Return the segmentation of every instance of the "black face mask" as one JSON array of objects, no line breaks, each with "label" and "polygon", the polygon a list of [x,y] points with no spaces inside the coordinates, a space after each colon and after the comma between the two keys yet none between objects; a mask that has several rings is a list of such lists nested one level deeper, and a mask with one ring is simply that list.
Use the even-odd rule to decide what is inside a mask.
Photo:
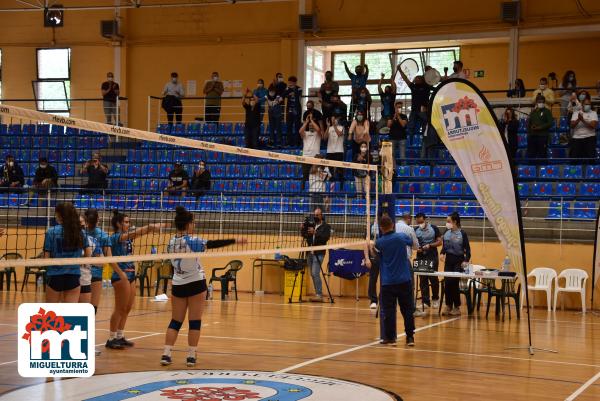
[{"label": "black face mask", "polygon": [[458,67],[453,67],[453,70],[455,73],[458,72]]}]

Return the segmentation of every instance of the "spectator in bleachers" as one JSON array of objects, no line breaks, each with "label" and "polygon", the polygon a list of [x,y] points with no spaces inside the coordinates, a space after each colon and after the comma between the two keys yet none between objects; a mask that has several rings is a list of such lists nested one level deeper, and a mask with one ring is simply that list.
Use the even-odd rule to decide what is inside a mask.
[{"label": "spectator in bleachers", "polygon": [[182,163],[178,162],[174,162],[174,167],[169,174],[168,178],[169,182],[167,188],[167,195],[172,196],[185,196],[186,192],[189,188],[189,176],[187,172],[183,167]]},{"label": "spectator in bleachers", "polygon": [[302,122],[304,122],[308,116],[309,115],[311,115],[314,121],[318,123],[321,127],[321,131],[324,132],[325,130],[325,123],[323,119],[323,114],[318,110],[314,108],[314,101],[309,99],[306,103],[306,108],[307,108],[302,117]]},{"label": "spectator in bleachers", "polygon": [[205,96],[205,122],[218,122],[220,118],[221,108],[221,97],[224,91],[224,84],[220,81],[218,72],[213,72],[210,80],[206,81],[203,89],[203,93]]},{"label": "spectator in bleachers", "polygon": [[202,160],[198,163],[198,168],[194,172],[191,183],[191,192],[197,197],[203,196],[205,192],[211,190],[211,175],[208,169],[206,169],[206,163]]},{"label": "spectator in bleachers", "polygon": [[516,155],[518,148],[518,134],[519,122],[517,118],[514,110],[509,106],[505,111],[502,120],[500,120],[499,125],[500,132],[503,136],[506,142],[507,146],[507,153],[514,159]]},{"label": "spectator in bleachers", "polygon": [[302,89],[297,84],[297,77],[291,75],[288,79],[288,86],[285,93],[285,96],[287,100],[286,105],[287,138],[287,145],[290,147],[295,147],[299,145],[299,130],[301,123],[301,103]]},{"label": "spectator in bleachers", "polygon": [[467,77],[463,70],[463,65],[462,61],[458,60],[457,60],[453,62],[453,73],[449,76],[447,75],[448,69],[446,66],[444,69],[444,77],[442,77],[442,80],[453,78],[467,79]]},{"label": "spectator in bleachers", "polygon": [[[327,148],[326,159],[340,161],[344,161],[344,152],[345,128],[340,117],[332,117],[327,120],[327,128],[324,132],[323,139],[327,141]],[[334,167],[332,172],[333,178],[341,183],[343,183],[344,172],[342,168]]]},{"label": "spectator in bleachers", "polygon": [[258,144],[261,122],[260,117],[261,119],[260,107],[257,100],[250,91],[247,91],[245,96],[242,101],[242,105],[245,110],[245,124],[244,126],[245,142],[246,147],[252,149],[258,149]]},{"label": "spectator in bleachers", "polygon": [[271,83],[267,97],[267,102],[269,117],[270,146],[279,147],[282,143],[283,106],[283,98],[277,94],[275,86]]},{"label": "spectator in bleachers", "polygon": [[420,118],[420,114],[421,106],[428,105],[430,95],[432,88],[430,85],[426,83],[424,78],[422,75],[418,75],[414,78],[414,82],[411,82],[406,74],[402,70],[398,64],[397,70],[406,84],[409,88],[411,92],[411,111],[408,122],[408,130],[410,134],[415,134],[417,130],[416,124],[419,123],[420,128],[425,125],[427,121]]},{"label": "spectator in bleachers", "polygon": [[528,133],[527,156],[528,158],[547,159],[547,149],[550,133],[550,129],[554,122],[551,110],[545,107],[547,102],[543,95],[539,94],[536,98],[536,107],[530,114],[528,122]]},{"label": "spectator in bleachers", "polygon": [[371,112],[372,98],[370,93],[366,87],[360,90],[358,98],[355,103],[356,105],[356,112],[360,111],[364,113],[367,119],[371,120]]},{"label": "spectator in bleachers", "polygon": [[103,106],[106,122],[107,124],[111,124],[116,125],[118,122],[117,98],[118,98],[120,91],[119,84],[114,81],[114,76],[112,72],[107,72],[107,81],[103,82],[101,86],[101,92],[103,99]]},{"label": "spectator in bleachers", "polygon": [[378,84],[378,92],[380,96],[381,100],[381,118],[377,126],[378,131],[383,127],[387,125],[388,120],[394,116],[394,108],[396,96],[397,86],[395,82],[395,71],[391,78],[391,85],[386,85],[384,89],[382,89],[382,85],[385,74],[382,72],[380,80]]},{"label": "spectator in bleachers", "polygon": [[[423,141],[420,154],[421,158],[432,159],[436,157],[435,156],[435,148],[440,142],[438,134],[433,124],[429,123],[428,118],[428,106],[422,104],[419,119],[426,122],[422,130],[423,137]],[[429,161],[432,166],[434,165],[434,161],[433,160]]]},{"label": "spectator in bleachers", "polygon": [[407,132],[406,128],[408,124],[408,119],[406,115],[402,113],[402,102],[399,101],[394,104],[395,113],[388,119],[387,123],[389,130],[389,138],[392,143],[392,148],[394,160],[398,158],[403,161],[406,157],[406,150]]},{"label": "spectator in bleachers", "polygon": [[167,114],[168,126],[172,128],[173,120],[174,115],[177,123],[181,123],[182,119],[182,102],[181,100],[184,96],[184,88],[178,80],[178,72],[171,72],[171,81],[166,83],[162,94],[163,98],[162,103],[162,107]]},{"label": "spectator in bleachers", "polygon": [[[320,146],[322,135],[321,129],[319,124],[313,120],[312,115],[309,115],[300,129],[299,134],[303,141],[303,150],[302,155],[305,156],[313,157],[320,153]],[[309,177],[311,166],[310,164],[302,164],[302,171],[303,175],[302,184],[302,189],[305,190],[305,184]]]},{"label": "spectator in bleachers", "polygon": [[[0,187],[16,190],[23,187],[24,183],[24,174],[22,169],[16,161],[12,155],[7,155],[5,159],[5,163],[0,169]],[[7,190],[5,188],[4,193]]]},{"label": "spectator in bleachers", "polygon": [[591,99],[587,98],[582,101],[582,109],[573,113],[571,120],[571,126],[573,133],[570,144],[570,157],[576,159],[585,159],[580,162],[596,158],[596,129],[598,122],[598,116],[596,112],[592,110]]},{"label": "spectator in bleachers", "polygon": [[533,93],[532,98],[533,103],[535,104],[538,96],[541,95],[545,98],[545,103],[550,110],[554,102],[554,94],[553,90],[548,87],[548,79],[545,77],[540,78],[540,79],[538,90],[537,88]]},{"label": "spectator in bleachers", "polygon": [[333,115],[332,96],[338,94],[339,90],[339,85],[337,81],[333,81],[333,73],[330,71],[325,71],[325,82],[321,86],[318,94],[321,105],[323,115],[326,120]]},{"label": "spectator in bleachers", "polygon": [[277,96],[284,98],[287,87],[286,83],[284,81],[284,77],[282,73],[278,72],[275,77],[271,85],[274,87]]},{"label": "spectator in bleachers", "polygon": [[558,92],[559,97],[560,95],[561,111],[560,115],[564,117],[569,114],[568,108],[572,95],[575,94],[577,85],[575,72],[571,70],[567,70],[564,75],[561,83],[559,86],[560,90]]},{"label": "spectator in bleachers", "polygon": [[56,170],[53,166],[49,164],[46,157],[39,157],[39,164],[35,172],[35,176],[32,183],[33,188],[36,189],[41,190],[53,188],[58,186],[58,174]]},{"label": "spectator in bleachers", "polygon": [[[370,178],[367,170],[359,170],[355,169],[353,171],[355,179],[355,188],[357,195],[364,195],[370,191]],[[370,159],[370,155],[368,151],[368,145],[365,141],[359,145],[359,152],[354,155],[353,161],[354,163],[369,164],[371,163]]]},{"label": "spectator in bleachers", "polygon": [[348,114],[347,109],[347,105],[343,102],[338,94],[334,94],[331,96],[332,112],[332,116],[336,117],[340,123],[347,127],[347,116]]},{"label": "spectator in bleachers", "polygon": [[367,65],[359,65],[355,67],[355,75],[351,72],[346,62],[343,61],[344,66],[347,74],[350,79],[352,89],[350,109],[348,118],[351,119],[354,117],[356,110],[360,94],[362,89],[366,89],[368,78],[369,70]]},{"label": "spectator in bleachers", "polygon": [[253,90],[253,94],[257,99],[260,107],[261,113],[261,123],[264,121],[265,105],[267,101],[268,90],[265,88],[263,79],[258,79],[256,89]]},{"label": "spectator in bleachers", "polygon": [[368,119],[366,119],[364,111],[357,111],[355,119],[352,122],[349,129],[349,133],[348,140],[352,142],[353,155],[357,154],[360,148],[360,144],[365,143],[369,144],[371,140],[370,131],[370,123]]},{"label": "spectator in bleachers", "polygon": [[518,78],[517,77],[514,84],[514,88],[510,88],[507,93],[507,97],[512,98],[522,98],[526,96],[526,92],[524,83],[522,79]]},{"label": "spectator in bleachers", "polygon": [[[327,182],[331,179],[331,174],[329,168],[321,165],[314,164],[310,169],[309,176],[309,192],[311,195],[312,208],[318,207],[327,212],[329,203],[328,198],[323,196],[326,191]],[[316,158],[323,158],[323,155],[317,153]]]},{"label": "spectator in bleachers", "polygon": [[87,161],[80,170],[80,175],[87,175],[89,183],[82,185],[83,192],[93,194],[101,194],[108,186],[108,179],[109,167],[105,164],[101,163],[101,157],[99,153],[92,153],[92,159]]},{"label": "spectator in bleachers", "polygon": [[586,90],[581,90],[577,93],[573,93],[571,96],[570,101],[568,107],[568,113],[572,115],[572,113],[582,110],[582,102],[586,99],[587,99],[591,100],[591,96],[589,92]]}]

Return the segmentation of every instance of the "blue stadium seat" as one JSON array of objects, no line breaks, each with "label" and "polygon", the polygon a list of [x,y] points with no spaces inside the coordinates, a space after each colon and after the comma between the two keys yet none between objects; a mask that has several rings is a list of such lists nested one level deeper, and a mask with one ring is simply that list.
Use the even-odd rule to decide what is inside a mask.
[{"label": "blue stadium seat", "polygon": [[446,201],[437,201],[435,204],[434,210],[432,216],[439,217],[445,217],[447,216],[456,210],[455,204],[454,202]]},{"label": "blue stadium seat", "polygon": [[421,184],[419,183],[405,183],[401,185],[401,189],[400,193],[405,194],[417,194],[421,193]]},{"label": "blue stadium seat", "polygon": [[227,123],[223,123],[219,124],[218,131],[219,135],[228,135],[228,136],[233,134],[233,124],[229,122],[225,122]]},{"label": "blue stadium seat", "polygon": [[241,165],[236,164],[234,165],[230,165],[226,166],[226,171],[227,177],[232,178],[245,178],[244,169],[245,166],[241,166]]},{"label": "blue stadium seat", "polygon": [[137,179],[129,179],[127,180],[126,181],[126,189],[129,191],[141,192],[142,190],[142,184],[141,180]]},{"label": "blue stadium seat", "polygon": [[576,194],[576,184],[574,183],[568,183],[562,182],[564,183],[557,183],[556,186],[556,195],[561,196],[565,196],[569,197],[577,195]]},{"label": "blue stadium seat", "polygon": [[460,196],[463,194],[462,185],[461,183],[451,182],[445,182],[444,185],[443,194],[449,196]]},{"label": "blue stadium seat", "polygon": [[423,213],[427,215],[432,215],[433,213],[433,202],[428,200],[422,200],[420,201],[416,201],[415,204],[415,208],[414,212],[415,214],[419,213]]},{"label": "blue stadium seat", "polygon": [[334,196],[331,200],[331,209],[330,209],[332,214],[345,214],[346,212],[346,207],[345,198],[335,197]]},{"label": "blue stadium seat", "polygon": [[65,135],[65,127],[63,126],[57,125],[53,125],[51,126],[50,135],[53,136],[61,136]]},{"label": "blue stadium seat", "polygon": [[553,192],[553,184],[551,183],[537,183],[537,182],[532,185],[531,190],[531,195],[534,196],[551,196]]},{"label": "blue stadium seat", "polygon": [[565,148],[549,148],[548,151],[548,155],[550,159],[556,159],[567,158],[567,149]]},{"label": "blue stadium seat", "polygon": [[580,197],[581,196],[600,197],[600,183],[581,183],[579,193]]},{"label": "blue stadium seat", "polygon": [[562,174],[564,179],[582,179],[583,177],[583,170],[582,166],[578,165],[577,166],[571,165],[565,165],[563,168],[563,174]]},{"label": "blue stadium seat", "polygon": [[74,177],[75,175],[75,167],[73,164],[67,163],[61,163],[60,165],[59,163],[58,173],[60,177]]},{"label": "blue stadium seat", "polygon": [[160,181],[155,179],[147,179],[145,180],[144,181],[144,190],[147,192],[158,192],[165,188],[161,188]]},{"label": "blue stadium seat", "polygon": [[425,195],[434,196],[439,196],[441,193],[441,184],[438,182],[430,182],[426,183],[423,183],[422,186],[421,193]]},{"label": "blue stadium seat", "polygon": [[534,179],[537,177],[536,168],[535,166],[531,165],[521,165],[523,166],[518,166],[518,178],[530,179]]},{"label": "blue stadium seat", "polygon": [[155,164],[143,164],[141,169],[141,173],[142,177],[149,178],[155,178],[159,177],[159,169],[157,165]]},{"label": "blue stadium seat", "polygon": [[226,177],[226,170],[225,166],[218,164],[219,165],[214,165],[210,167],[211,176],[217,178],[222,178]]},{"label": "blue stadium seat", "polygon": [[402,166],[397,166],[396,169],[396,176],[399,177],[403,178],[410,177],[411,175],[411,170],[410,166],[404,165]]},{"label": "blue stadium seat", "polygon": [[519,125],[518,132],[521,133],[526,133],[527,131],[527,119],[523,118],[522,118],[520,119],[519,120]]},{"label": "blue stadium seat", "polygon": [[458,166],[454,166],[454,167],[452,170],[452,178],[459,179],[464,179],[464,177],[459,167]]},{"label": "blue stadium seat", "polygon": [[262,180],[251,180],[253,181],[248,181],[248,191],[257,193],[264,192],[266,189],[265,182]]},{"label": "blue stadium seat", "polygon": [[559,121],[558,130],[560,132],[566,132],[570,130],[570,122],[566,116],[561,116]]},{"label": "blue stadium seat", "polygon": [[22,126],[19,124],[10,124],[8,128],[8,134],[11,136],[20,136],[22,131]]},{"label": "blue stadium seat", "polygon": [[421,178],[429,178],[431,175],[431,170],[430,166],[412,166],[411,171],[411,176]]},{"label": "blue stadium seat", "polygon": [[347,193],[355,193],[356,191],[355,186],[355,182],[353,181],[344,181],[343,191]]},{"label": "blue stadium seat", "polygon": [[519,133],[518,136],[518,148],[526,148],[527,146],[528,139],[527,138],[527,134],[523,133]]},{"label": "blue stadium seat", "polygon": [[451,175],[451,167],[449,166],[443,166],[439,165],[434,167],[433,173],[433,177],[436,178],[446,179],[450,177]]},{"label": "blue stadium seat", "polygon": [[484,214],[482,209],[477,202],[465,201],[467,202],[461,202],[457,203],[457,210],[460,215],[466,217],[483,217]]},{"label": "blue stadium seat", "polygon": [[571,213],[570,204],[569,202],[564,202],[550,201],[549,204],[547,218],[550,219],[566,219],[570,218]]},{"label": "blue stadium seat", "polygon": [[[301,191],[301,181],[299,180],[287,180],[285,188],[285,192],[297,193]],[[336,191],[339,192],[341,191]]]},{"label": "blue stadium seat", "polygon": [[134,177],[138,178],[141,177],[142,169],[140,165],[138,164],[128,164],[126,168],[126,173],[127,177]]},{"label": "blue stadium seat", "polygon": [[395,206],[395,212],[396,216],[400,216],[406,213],[411,213],[411,206],[409,202],[405,200],[398,200]]},{"label": "blue stadium seat", "polygon": [[365,200],[361,199],[355,199],[357,198],[353,199],[352,198],[350,209],[350,214],[355,215],[365,215],[366,213],[366,207]]},{"label": "blue stadium seat", "polygon": [[187,125],[186,130],[187,136],[196,136],[200,135],[201,131],[201,127],[200,123],[191,123]]},{"label": "blue stadium seat", "polygon": [[597,207],[595,202],[585,201],[575,201],[573,207],[572,218],[577,219],[590,219],[592,220],[596,218],[597,212]]},{"label": "blue stadium seat", "polygon": [[177,150],[179,151],[175,151],[174,154],[173,161],[176,162],[186,163],[189,162],[189,151],[185,150]]},{"label": "blue stadium seat", "polygon": [[540,166],[539,168],[539,172],[538,176],[539,178],[550,179],[558,179],[560,176],[560,166],[556,165],[546,165],[544,166]]},{"label": "blue stadium seat", "polygon": [[204,123],[202,129],[203,127],[203,134],[206,135],[216,135],[217,133],[217,124],[215,123]]},{"label": "blue stadium seat", "polygon": [[587,165],[585,171],[585,178],[592,179],[600,179],[600,165]]},{"label": "blue stadium seat", "polygon": [[110,174],[108,174],[112,177],[124,177],[126,172],[125,165],[124,165],[116,163],[110,167]]},{"label": "blue stadium seat", "polygon": [[528,183],[524,183],[520,182],[517,184],[518,192],[520,197],[525,197],[529,196],[529,191],[530,187]]}]

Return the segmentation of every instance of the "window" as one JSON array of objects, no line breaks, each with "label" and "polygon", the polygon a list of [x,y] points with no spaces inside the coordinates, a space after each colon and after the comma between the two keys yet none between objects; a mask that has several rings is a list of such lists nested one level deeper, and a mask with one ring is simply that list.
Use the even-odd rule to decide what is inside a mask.
[{"label": "window", "polygon": [[385,75],[385,79],[389,79],[391,77],[392,69],[391,63],[390,52],[387,51],[383,52],[369,52],[365,53],[365,60],[364,64],[368,65],[369,73],[369,80],[379,80],[383,72]]},{"label": "window", "polygon": [[306,48],[306,62],[305,85],[307,95],[310,88],[319,88],[324,80],[325,59],[323,52],[312,48]]},{"label": "window", "polygon": [[354,73],[354,67],[361,64],[361,53],[334,53],[333,58],[333,70],[334,80],[341,81],[350,80],[345,70],[344,62],[346,62],[351,72]]},{"label": "window", "polygon": [[34,93],[37,103],[38,110],[55,113],[68,113],[70,110],[69,98],[70,100],[70,57],[71,49],[37,49],[37,80],[33,82]]}]

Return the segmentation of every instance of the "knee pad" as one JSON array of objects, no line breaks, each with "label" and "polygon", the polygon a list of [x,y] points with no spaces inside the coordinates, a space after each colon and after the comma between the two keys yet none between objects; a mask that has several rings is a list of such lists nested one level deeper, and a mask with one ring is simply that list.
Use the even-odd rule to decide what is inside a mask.
[{"label": "knee pad", "polygon": [[201,328],[201,320],[189,320],[189,330],[200,330]]},{"label": "knee pad", "polygon": [[179,321],[174,320],[172,319],[169,324],[168,328],[173,329],[177,331],[179,331],[183,323]]}]

